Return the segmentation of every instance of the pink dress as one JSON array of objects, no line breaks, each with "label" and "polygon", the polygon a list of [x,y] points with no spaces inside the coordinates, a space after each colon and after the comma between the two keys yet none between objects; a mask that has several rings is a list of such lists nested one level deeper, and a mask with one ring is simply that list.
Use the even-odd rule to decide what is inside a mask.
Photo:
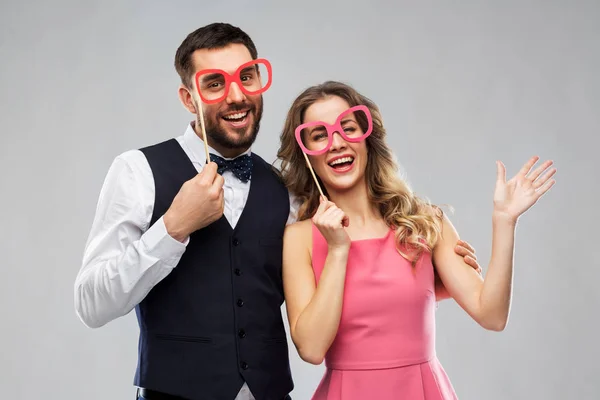
[{"label": "pink dress", "polygon": [[[394,231],[390,230],[386,237],[352,241],[348,259],[342,312],[338,333],[325,358],[326,371],[314,395],[312,400],[440,400],[457,399],[454,389],[436,356],[435,347],[435,306],[434,273],[430,254],[423,255],[415,268],[395,250]],[[313,253],[312,260],[315,277],[318,283],[327,255],[327,243],[317,228],[313,224]]]}]

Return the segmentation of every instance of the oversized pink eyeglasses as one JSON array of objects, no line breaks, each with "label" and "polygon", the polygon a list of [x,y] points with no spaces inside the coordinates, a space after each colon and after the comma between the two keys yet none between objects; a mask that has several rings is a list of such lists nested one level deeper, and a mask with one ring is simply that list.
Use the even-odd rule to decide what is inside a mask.
[{"label": "oversized pink eyeglasses", "polygon": [[[339,133],[342,138],[347,141],[356,143],[364,140],[372,133],[373,127],[372,117],[368,108],[363,105],[356,105],[341,113],[332,125],[322,121],[313,121],[299,125],[295,130],[295,137],[297,142],[301,148],[306,161],[321,195],[324,196],[313,169],[307,155],[317,156],[325,153],[332,147],[334,133]],[[366,130],[363,129],[366,123]]]}]

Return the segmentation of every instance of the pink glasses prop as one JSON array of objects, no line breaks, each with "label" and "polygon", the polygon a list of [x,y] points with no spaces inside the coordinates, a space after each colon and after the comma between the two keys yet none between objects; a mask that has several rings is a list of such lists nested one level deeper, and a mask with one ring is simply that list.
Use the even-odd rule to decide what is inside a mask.
[{"label": "pink glasses prop", "polygon": [[[307,155],[320,155],[326,153],[331,147],[333,143],[333,136],[336,131],[348,142],[359,142],[364,140],[372,133],[373,127],[372,117],[368,108],[363,105],[357,105],[341,113],[332,125],[322,121],[315,121],[299,125],[295,131],[295,138],[302,150],[306,161],[316,184],[321,195],[324,196],[313,169]],[[363,131],[365,124],[367,129]]]},{"label": "pink glasses prop", "polygon": [[[269,61],[265,59],[256,59],[243,64],[232,74],[229,74],[225,71],[221,69],[206,69],[198,71],[195,75],[194,81],[196,85],[196,90],[202,102],[209,104],[213,104],[222,101],[227,97],[232,83],[236,83],[239,88],[247,95],[255,95],[263,93],[271,86],[272,80],[272,67]],[[210,160],[205,129],[203,110],[201,106],[199,108],[199,116],[207,160],[207,164]]]}]

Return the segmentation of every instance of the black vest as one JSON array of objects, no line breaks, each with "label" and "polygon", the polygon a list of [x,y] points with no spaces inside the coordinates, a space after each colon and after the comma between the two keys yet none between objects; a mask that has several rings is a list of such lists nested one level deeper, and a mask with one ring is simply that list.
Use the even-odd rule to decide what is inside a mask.
[{"label": "black vest", "polygon": [[[154,287],[136,308],[140,332],[135,385],[191,399],[206,400],[233,400],[245,381],[257,400],[281,400],[293,389],[288,356],[288,347],[281,312],[284,297],[281,272],[282,264],[282,238],[289,212],[288,192],[269,164],[253,153],[253,168],[248,201],[234,230],[225,217],[192,234],[183,257],[170,274]],[[176,140],[171,140],[141,149],[148,161],[153,174],[156,193],[151,225],[165,213],[184,182],[194,177],[198,172]]]}]

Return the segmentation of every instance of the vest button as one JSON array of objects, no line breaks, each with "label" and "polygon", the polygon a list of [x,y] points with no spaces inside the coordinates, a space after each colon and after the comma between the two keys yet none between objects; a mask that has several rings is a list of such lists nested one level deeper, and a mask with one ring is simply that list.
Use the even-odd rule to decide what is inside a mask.
[{"label": "vest button", "polygon": [[237,301],[237,305],[240,307],[242,307],[244,305],[244,301],[242,299],[238,299]]},{"label": "vest button", "polygon": [[246,332],[242,329],[241,328],[238,332],[238,336],[241,338],[245,338],[246,336]]},{"label": "vest button", "polygon": [[249,366],[248,365],[246,362],[242,362],[241,364],[241,368],[245,370],[247,370]]},{"label": "vest button", "polygon": [[240,243],[238,239],[236,238],[233,239],[233,244],[234,246],[238,246]]},{"label": "vest button", "polygon": [[234,271],[235,275],[240,276],[241,276],[241,270],[238,268],[237,267]]}]

